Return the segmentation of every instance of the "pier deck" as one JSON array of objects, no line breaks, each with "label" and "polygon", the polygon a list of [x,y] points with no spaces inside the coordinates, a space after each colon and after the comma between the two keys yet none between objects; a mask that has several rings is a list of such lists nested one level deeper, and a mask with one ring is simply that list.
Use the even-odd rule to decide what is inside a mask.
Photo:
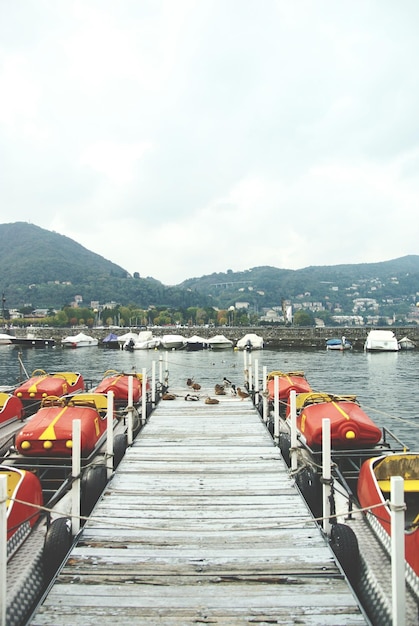
[{"label": "pier deck", "polygon": [[217,624],[225,626],[247,624],[359,625],[367,623],[323,536],[313,521],[283,462],[279,452],[251,402],[227,395],[218,397],[219,405],[204,404],[206,392],[201,390],[199,402],[184,401],[185,392],[179,391],[174,401],[161,401],[120,464],[50,591],[30,622],[34,625],[56,625],[119,624],[183,626],[190,624]]}]

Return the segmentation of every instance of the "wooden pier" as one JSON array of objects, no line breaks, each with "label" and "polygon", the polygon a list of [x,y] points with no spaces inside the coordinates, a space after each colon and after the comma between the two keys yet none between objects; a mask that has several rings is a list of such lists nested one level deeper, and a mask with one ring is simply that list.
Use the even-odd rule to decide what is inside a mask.
[{"label": "wooden pier", "polygon": [[185,626],[189,624],[216,624],[226,626],[246,624],[291,624],[347,626],[368,623],[323,536],[312,518],[263,422],[250,400],[241,400],[230,395],[218,396],[219,404],[204,404],[208,392],[201,390],[198,402],[185,400],[186,391],[178,390],[174,400],[161,401],[121,462],[44,601],[29,621],[34,625],[148,625]]}]

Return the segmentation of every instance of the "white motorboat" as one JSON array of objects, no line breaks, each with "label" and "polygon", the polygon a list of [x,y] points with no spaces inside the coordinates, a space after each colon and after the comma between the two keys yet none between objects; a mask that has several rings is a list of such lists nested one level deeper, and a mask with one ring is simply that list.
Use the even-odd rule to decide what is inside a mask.
[{"label": "white motorboat", "polygon": [[366,341],[364,345],[364,350],[372,352],[384,351],[388,351],[395,352],[400,350],[400,347],[396,337],[393,331],[389,330],[371,330],[368,335]]},{"label": "white motorboat", "polygon": [[15,337],[6,333],[0,333],[0,345],[9,345],[13,343],[13,341],[11,340],[15,339]]},{"label": "white motorboat", "polygon": [[63,339],[61,343],[63,348],[70,348],[93,347],[98,346],[98,339],[87,335],[83,333],[80,333],[74,336],[69,336]]},{"label": "white motorboat", "polygon": [[189,351],[195,351],[202,350],[208,348],[208,340],[204,338],[197,335],[194,335],[186,339],[186,350]]},{"label": "white motorboat", "polygon": [[410,339],[406,336],[399,340],[399,346],[401,350],[412,350],[417,348],[416,343]]},{"label": "white motorboat", "polygon": [[186,345],[186,339],[184,336],[175,334],[168,334],[163,336],[161,339],[161,345],[164,349],[168,350],[172,350],[183,349]]},{"label": "white motorboat", "polygon": [[228,349],[233,347],[233,342],[227,338],[223,335],[217,335],[208,339],[208,344],[211,350],[219,350]]},{"label": "white motorboat", "polygon": [[139,331],[138,337],[133,346],[133,350],[142,350],[155,349],[159,347],[160,343],[160,338],[153,336],[152,331]]},{"label": "white motorboat", "polygon": [[248,351],[256,349],[263,349],[264,343],[263,337],[258,335],[254,333],[250,333],[245,335],[240,339],[238,341],[236,347],[240,350],[246,350]]}]

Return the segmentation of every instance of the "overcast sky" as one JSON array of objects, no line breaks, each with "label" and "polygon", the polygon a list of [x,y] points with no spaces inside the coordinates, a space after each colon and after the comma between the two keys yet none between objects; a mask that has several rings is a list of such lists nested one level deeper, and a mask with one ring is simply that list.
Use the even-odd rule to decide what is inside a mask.
[{"label": "overcast sky", "polygon": [[418,0],[139,0],[0,0],[0,223],[26,221],[68,237],[126,269],[171,285],[195,276],[266,265],[291,269],[320,265],[384,261],[419,252],[419,4]]}]

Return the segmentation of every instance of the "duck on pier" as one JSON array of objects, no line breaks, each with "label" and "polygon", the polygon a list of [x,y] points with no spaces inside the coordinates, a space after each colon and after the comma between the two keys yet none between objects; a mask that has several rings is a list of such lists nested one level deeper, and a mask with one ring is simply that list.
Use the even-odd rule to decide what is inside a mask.
[{"label": "duck on pier", "polygon": [[237,394],[240,398],[242,400],[249,398],[249,393],[244,392],[240,387],[237,387]]}]

